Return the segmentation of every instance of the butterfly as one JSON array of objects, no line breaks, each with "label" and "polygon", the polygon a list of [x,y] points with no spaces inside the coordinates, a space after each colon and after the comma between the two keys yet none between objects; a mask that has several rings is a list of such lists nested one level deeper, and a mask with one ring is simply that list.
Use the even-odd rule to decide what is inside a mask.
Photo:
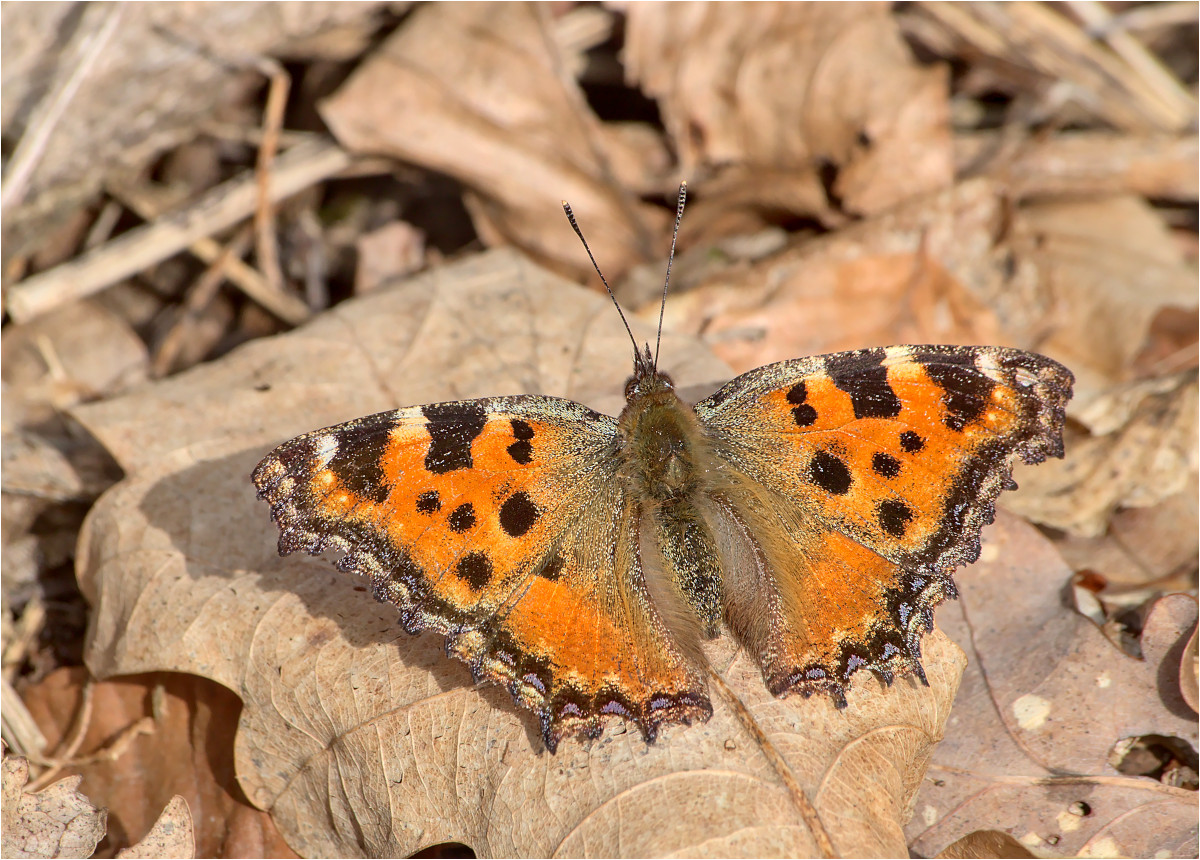
[{"label": "butterfly", "polygon": [[[919,647],[939,603],[956,595],[951,571],[978,558],[981,527],[991,522],[998,493],[1013,488],[1011,464],[1063,456],[1062,427],[1074,377],[1065,367],[1039,354],[1003,347],[905,346],[865,349],[775,363],[744,373],[692,407],[681,400],[653,352],[634,343],[634,369],[625,386],[625,407],[615,419],[563,398],[523,395],[437,403],[384,412],[299,436],[278,446],[255,468],[252,479],[280,529],[279,553],[339,551],[339,569],[369,578],[376,597],[397,607],[405,630],[442,633],[447,653],[469,664],[475,679],[505,686],[517,704],[537,714],[545,746],[553,753],[567,735],[598,736],[607,718],[630,720],[651,743],[663,725],[708,719],[712,712],[703,642],[727,629],[756,661],[773,696],[827,694],[842,708],[854,673],[867,669],[888,684],[903,674],[925,681]],[[676,214],[676,234],[687,191],[681,185]]]}]

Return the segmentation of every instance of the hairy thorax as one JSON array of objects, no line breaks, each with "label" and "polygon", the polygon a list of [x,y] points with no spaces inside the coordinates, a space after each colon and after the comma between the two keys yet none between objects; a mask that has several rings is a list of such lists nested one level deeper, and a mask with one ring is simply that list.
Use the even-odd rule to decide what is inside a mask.
[{"label": "hairy thorax", "polygon": [[629,400],[620,418],[619,434],[622,440],[629,479],[635,484],[636,498],[649,498],[661,503],[679,502],[700,490],[705,476],[706,447],[702,432],[692,410],[675,394],[670,377],[656,373],[648,377],[631,379],[627,388]]}]

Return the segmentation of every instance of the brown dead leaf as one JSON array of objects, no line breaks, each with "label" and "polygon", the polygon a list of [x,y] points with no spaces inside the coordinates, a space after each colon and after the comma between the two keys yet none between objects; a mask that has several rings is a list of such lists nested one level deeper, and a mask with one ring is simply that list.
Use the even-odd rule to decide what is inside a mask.
[{"label": "brown dead leaf", "polygon": [[1002,177],[1006,194],[1016,199],[1039,197],[1131,193],[1158,200],[1195,201],[1200,193],[1200,174],[1197,170],[1200,142],[1192,132],[1169,136],[1150,136],[1102,131],[1063,132],[1050,136],[1013,138],[1010,128],[999,131],[957,132],[954,143],[959,175],[977,175],[983,172]]},{"label": "brown dead leaf", "polygon": [[[88,724],[71,766],[82,778],[89,797],[109,809],[107,845],[127,850],[137,838],[154,830],[155,817],[180,794],[201,826],[194,835],[188,830],[198,856],[212,857],[225,856],[293,857],[267,816],[249,805],[235,778],[233,757],[229,742],[236,730],[241,704],[231,692],[203,678],[180,674],[153,674],[93,682]],[[62,668],[21,692],[30,710],[47,735],[51,750],[59,747],[79,716],[86,669]],[[129,738],[127,743],[112,744],[131,727],[146,719],[153,730]]]},{"label": "brown dead leaf", "polygon": [[[770,761],[718,696],[709,723],[668,728],[652,747],[617,720],[593,743],[565,740],[555,757],[543,751],[537,726],[500,688],[472,686],[467,667],[445,657],[440,636],[402,636],[394,612],[322,559],[277,557],[276,532],[248,483],[249,470],[269,447],[297,432],[403,403],[534,390],[569,396],[611,411],[627,371],[629,343],[606,301],[552,277],[509,253],[490,253],[339,306],[293,334],[257,343],[128,398],[80,408],[78,418],[109,446],[131,477],[99,502],[81,535],[80,583],[95,610],[87,661],[99,675],[168,669],[205,675],[238,692],[245,704],[236,742],[239,779],[254,802],[271,813],[293,847],[307,855],[401,855],[452,840],[489,855],[611,854],[642,855],[813,854],[816,846]],[[855,683],[849,709],[839,712],[826,698],[776,700],[770,696],[753,661],[720,639],[709,655],[814,803],[843,854],[898,854],[904,850],[901,822],[947,713],[961,663],[956,650],[935,633],[924,644],[930,689],[902,679],[887,691],[870,678]],[[662,353],[683,384],[723,374],[720,364],[691,341],[667,334]]]},{"label": "brown dead leaf", "polygon": [[1056,548],[1075,573],[1078,586],[1074,590],[1077,608],[1083,609],[1081,602],[1088,605],[1090,616],[1122,641],[1126,628],[1121,615],[1127,611],[1137,609],[1159,594],[1171,591],[1189,591],[1195,588],[1197,560],[1200,555],[1200,539],[1196,531],[1198,488],[1197,475],[1193,472],[1182,491],[1151,507],[1122,509],[1113,515],[1105,534],[1092,537],[1081,537],[1064,534],[1055,538]]},{"label": "brown dead leaf", "polygon": [[586,276],[591,273],[575,242],[563,235],[560,200],[569,200],[597,256],[612,278],[636,263],[662,254],[653,240],[664,235],[669,220],[664,210],[643,204],[617,184],[612,160],[623,148],[611,149],[575,80],[565,73],[565,61],[548,8],[527,4],[462,3],[419,6],[385,44],[361,65],[340,91],[321,105],[322,115],[344,146],[353,151],[388,155],[452,175],[468,189],[467,203],[479,234],[487,245],[513,244],[563,270]]},{"label": "brown dead leaf", "polygon": [[126,321],[95,301],[82,301],[67,305],[27,323],[9,326],[5,330],[1,349],[6,407],[18,407],[15,413],[6,414],[6,426],[21,421],[43,420],[55,409],[63,409],[81,401],[116,393],[148,378],[148,354],[145,344]]},{"label": "brown dead leaf", "polygon": [[425,261],[425,235],[407,222],[396,220],[360,235],[355,244],[358,257],[358,262],[355,273],[355,293],[360,295],[375,289],[393,279],[404,277],[420,269]]},{"label": "brown dead leaf", "polygon": [[[1044,320],[1046,302],[1027,288],[1017,298],[1006,287],[1011,261],[995,241],[1006,214],[995,186],[981,179],[917,201],[876,218],[786,250],[761,261],[706,275],[672,296],[665,311],[670,328],[702,334],[716,352],[740,372],[777,360],[867,346],[910,342],[987,343],[1024,346],[1035,344]],[[657,304],[640,312],[657,315]]]},{"label": "brown dead leaf", "polygon": [[1197,630],[1193,630],[1183,651],[1180,667],[1180,684],[1182,695],[1189,706],[1193,711],[1200,712],[1200,667],[1200,649],[1197,638]]},{"label": "brown dead leaf", "polygon": [[686,176],[695,178],[699,200],[689,218],[689,235],[708,234],[707,222],[741,203],[837,221],[835,210],[861,215],[881,212],[908,198],[943,189],[952,182],[953,158],[948,120],[948,77],[943,67],[919,67],[902,38],[888,6],[879,4],[671,4],[630,4],[623,57],[629,78],[657,101]]},{"label": "brown dead leaf", "polygon": [[23,757],[5,754],[1,765],[3,780],[3,802],[2,855],[7,858],[89,858],[105,834],[106,810],[97,808],[77,790],[82,777],[76,776],[66,777],[35,793],[25,791],[29,775],[29,764]]},{"label": "brown dead leaf", "polygon": [[[22,4],[0,8],[4,70],[3,133],[7,142],[20,140],[40,110],[44,115],[51,96],[72,92],[35,161],[25,205],[12,211],[5,203],[5,257],[37,248],[49,226],[87,206],[101,184],[116,172],[145,168],[166,149],[197,137],[199,128],[260,83],[244,73],[248,57],[330,55],[329,43],[312,41],[315,35],[335,31],[369,34],[375,25],[371,15],[381,3],[325,3],[293,4],[256,3],[222,6],[148,4],[122,7],[108,32],[97,62],[85,70],[81,58],[107,26],[113,7],[97,6],[84,9],[58,5]],[[77,90],[63,87],[76,74]]]},{"label": "brown dead leaf", "polygon": [[117,860],[148,860],[152,858],[169,858],[181,860],[189,860],[195,856],[195,843],[193,822],[186,800],[177,794],[171,800],[146,836],[134,846],[117,852]]},{"label": "brown dead leaf", "polygon": [[1007,834],[996,831],[975,831],[954,842],[936,856],[941,860],[974,860],[976,858],[1030,858],[1035,856],[1027,848]]},{"label": "brown dead leaf", "polygon": [[1189,373],[1123,386],[1092,401],[1090,411],[1094,414],[1115,401],[1131,402],[1133,407],[1112,407],[1123,416],[1115,430],[1099,435],[1067,432],[1067,457],[1037,470],[1018,466],[1013,473],[1021,488],[1004,500],[1008,507],[1026,517],[1085,538],[1105,535],[1114,512],[1121,508],[1151,507],[1183,491],[1195,477],[1198,434],[1197,413],[1197,385],[1194,373]]},{"label": "brown dead leaf", "polygon": [[[1046,330],[1045,349],[1073,370],[1077,379],[1073,416],[1089,416],[1093,400],[1108,395],[1113,384],[1134,382],[1138,355],[1145,349],[1154,319],[1167,308],[1195,313],[1197,303],[1195,268],[1188,264],[1160,214],[1143,200],[1129,195],[1075,200],[1051,199],[1021,207],[1012,227],[1011,248],[1017,259],[1036,270],[1038,282],[1051,291],[1062,311]],[[1093,432],[1108,432],[1089,424]]]},{"label": "brown dead leaf", "polygon": [[907,832],[914,851],[929,857],[988,821],[1040,855],[1195,856],[1197,845],[1195,793],[1143,778],[1124,777],[1109,764],[1109,752],[1124,739],[1146,735],[1176,737],[1196,747],[1196,715],[1186,706],[1178,683],[1181,649],[1197,617],[1196,600],[1180,593],[1161,598],[1146,619],[1141,640],[1143,659],[1130,658],[1109,642],[1099,628],[1064,605],[1061,593],[1072,575],[1047,541],[1034,528],[1006,514],[986,534],[981,561],[958,575],[961,601],[945,607],[938,618],[948,634],[967,648],[971,661],[942,745],[937,748]]}]

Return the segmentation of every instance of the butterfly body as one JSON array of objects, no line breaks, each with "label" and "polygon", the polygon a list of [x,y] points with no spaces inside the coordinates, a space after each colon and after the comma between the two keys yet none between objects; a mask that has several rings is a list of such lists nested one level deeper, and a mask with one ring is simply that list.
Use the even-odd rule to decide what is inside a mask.
[{"label": "butterfly body", "polygon": [[868,669],[886,682],[903,673],[921,678],[920,639],[932,625],[932,608],[955,593],[950,571],[978,556],[980,528],[992,519],[995,497],[1010,484],[1011,462],[1062,455],[1061,429],[1072,378],[1063,366],[1036,354],[996,347],[900,347],[833,354],[774,364],[741,375],[692,408],[646,355],[638,355],[621,416],[614,419],[567,400],[527,395],[409,407],[310,433],[285,443],[260,462],[253,479],[280,527],[280,552],[340,550],[342,569],[370,577],[377,597],[396,606],[408,631],[431,629],[445,635],[447,653],[468,663],[476,679],[504,685],[518,704],[537,713],[550,751],[568,734],[596,735],[610,716],[630,720],[652,741],[662,725],[705,719],[712,713],[702,641],[727,628],[757,662],[773,695],[827,693],[842,707],[854,673]]}]

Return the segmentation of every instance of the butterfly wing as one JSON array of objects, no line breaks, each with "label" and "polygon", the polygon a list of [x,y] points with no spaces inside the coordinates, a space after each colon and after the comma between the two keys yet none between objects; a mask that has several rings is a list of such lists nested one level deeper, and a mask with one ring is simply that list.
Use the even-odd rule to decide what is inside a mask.
[{"label": "butterfly wing", "polygon": [[632,719],[650,739],[662,723],[707,716],[711,711],[702,676],[667,637],[645,590],[638,540],[638,513],[616,478],[616,421],[575,403],[553,398],[522,396],[435,404],[373,415],[293,439],[273,451],[256,468],[253,479],[280,528],[279,552],[341,550],[340,568],[370,577],[376,596],[396,605],[409,632],[432,629],[447,635],[447,652],[469,663],[475,678],[504,685],[519,704],[538,713],[546,745],[553,751],[562,735],[582,731],[595,735],[604,714]]},{"label": "butterfly wing", "polygon": [[772,693],[827,691],[842,705],[846,681],[857,668],[870,667],[888,681],[895,672],[920,672],[919,637],[932,626],[932,607],[955,593],[950,571],[979,557],[979,530],[993,519],[995,498],[1010,487],[1013,458],[1034,462],[1062,454],[1061,432],[1073,378],[1066,368],[1042,356],[1006,348],[927,346],[861,350],[772,364],[739,376],[694,408],[710,439],[722,473],[711,503],[726,554],[741,556],[726,577],[726,614],[736,632],[758,657]]}]

